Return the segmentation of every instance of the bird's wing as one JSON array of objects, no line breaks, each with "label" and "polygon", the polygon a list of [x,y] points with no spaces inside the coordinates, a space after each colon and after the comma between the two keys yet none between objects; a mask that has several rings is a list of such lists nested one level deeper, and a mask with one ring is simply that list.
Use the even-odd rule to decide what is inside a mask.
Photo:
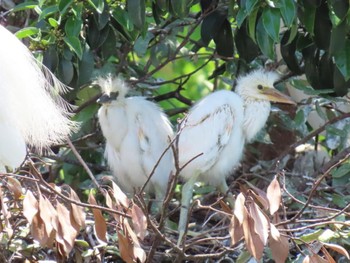
[{"label": "bird's wing", "polygon": [[243,117],[243,108],[241,100],[236,94],[227,91],[225,92],[217,92],[208,96],[194,107],[189,113],[189,115],[184,119],[179,128],[180,132],[178,144],[179,156],[179,161],[181,166],[200,154],[202,155],[190,162],[188,170],[197,169],[202,173],[210,169],[216,162],[220,158],[220,154],[224,147],[228,144],[234,129],[240,128]]}]

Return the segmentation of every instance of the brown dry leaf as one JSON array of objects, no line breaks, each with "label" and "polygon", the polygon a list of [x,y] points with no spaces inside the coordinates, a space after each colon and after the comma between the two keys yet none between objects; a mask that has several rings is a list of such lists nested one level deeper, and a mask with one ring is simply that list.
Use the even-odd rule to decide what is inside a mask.
[{"label": "brown dry leaf", "polygon": [[264,245],[259,236],[255,231],[254,226],[254,221],[250,216],[248,214],[246,220],[243,221],[243,230],[245,239],[245,243],[248,251],[255,259],[260,260],[263,254],[264,246]]},{"label": "brown dry leaf", "polygon": [[118,232],[118,239],[120,255],[123,260],[128,263],[130,262],[134,262],[133,258],[134,258],[132,246],[131,242],[128,237],[123,235],[122,233]]},{"label": "brown dry leaf", "polygon": [[[11,214],[8,209],[8,207],[5,201],[4,200],[3,191],[1,187],[0,190],[0,197],[1,213],[3,214],[4,222],[3,230],[5,230],[10,238],[12,237],[13,233],[14,232],[10,222]],[[1,226],[1,221],[0,224]]]},{"label": "brown dry leaf", "polygon": [[233,246],[238,242],[240,241],[244,234],[243,232],[243,228],[241,224],[239,222],[237,218],[236,218],[234,214],[231,218],[231,220],[229,228],[229,232],[231,239],[231,246]]},{"label": "brown dry leaf", "polygon": [[22,195],[23,194],[22,189],[21,183],[15,178],[13,177],[7,177],[7,181],[9,189],[13,194],[15,199],[18,200]]},{"label": "brown dry leaf", "polygon": [[269,202],[267,196],[267,194],[262,190],[258,188],[249,182],[246,182],[253,191],[254,196],[256,197],[266,210],[269,208]]},{"label": "brown dry leaf", "polygon": [[[95,221],[95,225],[94,226],[97,237],[99,239],[104,242],[107,242],[106,235],[107,231],[107,227],[106,222],[104,218],[100,209],[92,209]],[[97,205],[97,203],[91,191],[88,198],[88,202],[93,205]]]},{"label": "brown dry leaf", "polygon": [[235,203],[234,211],[234,215],[235,215],[239,223],[242,225],[244,221],[245,217],[246,213],[247,214],[245,206],[245,196],[241,193],[240,192],[237,196]]},{"label": "brown dry leaf", "polygon": [[114,204],[113,205],[113,201],[110,195],[111,194],[107,192],[106,196],[105,194],[106,202],[107,207],[112,208],[110,209],[115,209],[116,208]]},{"label": "brown dry leaf", "polygon": [[27,190],[25,197],[23,201],[23,214],[26,218],[30,225],[32,223],[33,219],[38,212],[39,208],[39,205],[37,200],[33,194],[31,190]]},{"label": "brown dry leaf", "polygon": [[130,203],[129,200],[125,194],[120,188],[117,184],[112,181],[113,191],[113,195],[117,203],[121,204],[124,208],[128,208]]},{"label": "brown dry leaf", "polygon": [[280,234],[279,230],[272,224],[270,224],[270,225],[269,246],[271,250],[272,256],[276,263],[281,263],[285,262],[288,257],[289,253],[289,246],[288,239]]},{"label": "brown dry leaf", "polygon": [[[316,254],[313,254],[310,258],[309,256],[309,261],[306,262],[315,263],[330,263],[327,260]],[[307,263],[305,262],[304,262],[305,260],[305,258],[303,262],[303,263]]]},{"label": "brown dry leaf", "polygon": [[342,246],[330,243],[321,242],[324,246],[329,248],[345,256],[349,259],[350,259],[349,254]]},{"label": "brown dry leaf", "polygon": [[147,220],[144,214],[140,208],[135,204],[132,205],[131,216],[133,225],[135,233],[136,233],[137,237],[143,240],[146,235],[147,225]]},{"label": "brown dry leaf", "polygon": [[72,226],[70,218],[70,213],[68,209],[65,206],[58,202],[56,207],[58,218],[59,225],[57,234],[59,235],[62,240],[62,237],[65,242],[60,242],[64,247],[64,249],[67,256],[72,249],[73,249],[75,241],[75,239],[78,233],[74,227]]},{"label": "brown dry leaf", "polygon": [[38,213],[37,213],[32,220],[31,224],[30,225],[31,233],[34,239],[39,242],[42,246],[46,246],[49,237],[46,231],[45,224]]},{"label": "brown dry leaf", "polygon": [[336,262],[333,258],[329,253],[325,247],[321,247],[323,248],[321,249],[326,258],[329,263],[336,263]]},{"label": "brown dry leaf", "polygon": [[146,254],[144,250],[142,248],[135,233],[134,232],[131,228],[127,220],[124,220],[124,224],[126,231],[131,238],[133,243],[133,254],[135,259],[137,259],[137,262],[145,262],[146,260]]},{"label": "brown dry leaf", "polygon": [[40,195],[39,198],[39,214],[45,226],[47,235],[48,235],[49,237],[56,226],[55,230],[57,230],[57,224],[54,226],[55,223],[57,223],[57,214],[56,210],[52,207],[52,205],[44,196]]},{"label": "brown dry leaf", "polygon": [[267,189],[267,197],[269,202],[270,214],[272,215],[276,212],[277,212],[280,206],[281,200],[281,189],[278,181],[276,177],[275,175],[275,177],[270,184]]},{"label": "brown dry leaf", "polygon": [[257,233],[261,240],[264,246],[267,244],[267,240],[269,235],[269,228],[270,224],[266,216],[262,211],[260,207],[254,202],[252,202],[248,204],[248,210],[252,219],[253,219],[254,223],[254,227],[255,233]]},{"label": "brown dry leaf", "polygon": [[[72,218],[79,227],[80,228],[84,228],[85,226],[86,212],[85,214],[84,208],[73,203],[71,203],[71,212],[72,210],[71,216]],[[70,198],[80,203],[81,202],[78,196],[73,189],[70,189]],[[78,231],[80,230],[79,228]]]}]

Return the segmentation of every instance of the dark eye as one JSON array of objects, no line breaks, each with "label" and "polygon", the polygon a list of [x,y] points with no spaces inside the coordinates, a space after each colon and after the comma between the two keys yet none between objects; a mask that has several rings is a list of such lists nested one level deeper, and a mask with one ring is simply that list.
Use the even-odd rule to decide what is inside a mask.
[{"label": "dark eye", "polygon": [[263,87],[262,85],[258,85],[257,87],[260,91],[261,89],[262,91]]}]

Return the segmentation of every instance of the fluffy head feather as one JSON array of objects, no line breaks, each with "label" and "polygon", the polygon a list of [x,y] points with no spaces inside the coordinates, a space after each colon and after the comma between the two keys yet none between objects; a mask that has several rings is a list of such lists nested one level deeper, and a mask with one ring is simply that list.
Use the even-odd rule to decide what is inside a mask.
[{"label": "fluffy head feather", "polygon": [[270,87],[268,88],[272,88],[274,87],[274,83],[279,79],[279,75],[275,72],[271,71],[267,71],[263,69],[258,69],[251,72],[246,75],[242,76],[237,79],[237,83],[236,92],[243,98],[245,98],[266,99],[265,97],[261,95],[261,90],[258,89],[259,85],[265,88]]},{"label": "fluffy head feather", "polygon": [[122,98],[126,98],[125,97],[129,90],[129,87],[125,81],[117,77],[113,77],[112,75],[108,75],[107,77],[102,77],[98,78],[96,82],[101,88],[103,93],[109,96],[112,93],[118,93],[118,99]]}]

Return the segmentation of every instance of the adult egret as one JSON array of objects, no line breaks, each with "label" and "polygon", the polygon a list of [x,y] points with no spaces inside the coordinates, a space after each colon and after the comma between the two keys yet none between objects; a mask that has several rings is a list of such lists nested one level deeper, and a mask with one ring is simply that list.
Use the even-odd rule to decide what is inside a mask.
[{"label": "adult egret", "polygon": [[183,187],[182,194],[180,218],[179,223],[179,237],[178,244],[181,243],[186,227],[188,210],[192,194],[194,183],[197,181],[201,181],[217,187],[222,193],[226,193],[228,189],[226,182],[226,178],[231,175],[234,169],[239,163],[242,157],[245,143],[250,142],[263,127],[265,124],[270,112],[270,101],[291,104],[295,104],[290,98],[276,90],[273,86],[274,82],[278,80],[278,74],[274,72],[269,72],[259,69],[237,79],[236,93],[225,90],[217,91],[207,96],[196,104],[189,112],[187,116],[179,125],[178,152],[180,167],[186,165],[181,172],[181,176],[187,181]]},{"label": "adult egret", "polygon": [[[154,167],[161,156],[168,146],[173,135],[172,128],[167,118],[157,105],[143,97],[125,97],[129,89],[128,85],[120,79],[109,77],[105,78],[100,78],[97,82],[101,87],[104,94],[98,101],[102,105],[98,112],[98,116],[102,132],[106,140],[105,156],[114,176],[116,180],[123,190],[130,194],[145,184]],[[166,192],[169,177],[173,169],[174,165],[173,156],[170,149],[164,155],[156,168],[145,189],[146,192],[155,193],[158,201],[162,201]]]},{"label": "adult egret", "polygon": [[77,127],[75,123],[69,120],[69,105],[58,95],[66,90],[65,86],[58,81],[44,66],[40,67],[35,59],[25,45],[20,42],[15,36],[2,26],[0,25],[0,122],[0,172],[6,172],[6,167],[13,169],[19,167],[24,160],[27,152],[26,146],[32,147],[40,151],[55,143],[62,143],[70,133],[73,128]]}]

